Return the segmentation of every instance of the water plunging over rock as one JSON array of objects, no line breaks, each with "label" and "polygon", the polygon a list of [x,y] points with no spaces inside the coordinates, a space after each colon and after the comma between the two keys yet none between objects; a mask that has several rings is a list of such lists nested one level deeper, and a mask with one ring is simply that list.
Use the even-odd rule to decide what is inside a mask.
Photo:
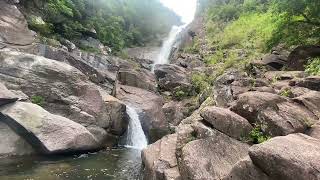
[{"label": "water plunging over rock", "polygon": [[141,149],[145,148],[148,144],[147,139],[142,128],[142,127],[137,110],[129,106],[127,106],[127,113],[129,117],[129,122],[128,129],[127,133],[126,146],[129,147],[137,149]]},{"label": "water plunging over rock", "polygon": [[160,52],[157,58],[154,63],[155,65],[158,64],[167,64],[169,63],[169,59],[172,52],[173,48],[177,46],[180,41],[178,40],[179,36],[182,31],[187,25],[188,24],[185,24],[181,26],[173,26],[170,33],[168,37],[164,42]]}]

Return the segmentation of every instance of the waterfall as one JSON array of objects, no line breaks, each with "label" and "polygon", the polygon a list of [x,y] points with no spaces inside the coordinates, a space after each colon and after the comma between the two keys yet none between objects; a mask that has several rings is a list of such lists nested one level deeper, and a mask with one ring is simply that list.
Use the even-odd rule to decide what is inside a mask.
[{"label": "waterfall", "polygon": [[181,26],[173,26],[170,32],[168,37],[167,38],[164,42],[162,46],[161,50],[156,60],[155,59],[154,65],[157,64],[167,64],[169,63],[169,59],[172,52],[172,49],[177,46],[179,42],[178,38],[181,32],[186,26],[187,25],[183,25]]},{"label": "waterfall", "polygon": [[129,123],[127,132],[126,143],[126,147],[137,149],[141,149],[141,150],[147,146],[148,144],[147,139],[142,128],[142,127],[137,110],[129,106],[127,106],[127,110],[126,111],[129,117]]}]

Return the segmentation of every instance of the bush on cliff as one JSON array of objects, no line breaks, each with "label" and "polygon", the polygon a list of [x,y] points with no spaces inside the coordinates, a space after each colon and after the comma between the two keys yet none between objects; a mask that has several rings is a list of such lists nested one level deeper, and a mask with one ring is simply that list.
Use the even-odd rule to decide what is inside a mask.
[{"label": "bush on cliff", "polygon": [[211,54],[207,54],[205,58],[207,63],[211,65],[217,65],[221,68],[221,72],[230,67],[244,68],[246,63],[259,58],[266,53],[279,44],[283,44],[288,49],[295,46],[301,45],[316,44],[320,43],[320,13],[319,9],[320,5],[320,1],[316,0],[305,1],[297,0],[286,0],[282,1],[272,0],[245,0],[241,1],[233,0],[207,0],[206,21],[206,38],[210,49],[215,49],[215,53]]}]

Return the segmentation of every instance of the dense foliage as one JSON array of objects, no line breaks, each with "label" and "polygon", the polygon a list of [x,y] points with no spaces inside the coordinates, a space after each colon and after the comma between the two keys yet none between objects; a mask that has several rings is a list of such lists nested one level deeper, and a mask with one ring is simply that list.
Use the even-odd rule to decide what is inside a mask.
[{"label": "dense foliage", "polygon": [[320,43],[320,0],[228,0],[200,0],[206,4],[206,21],[207,39],[210,49],[214,49],[215,53],[206,55],[207,63],[213,65],[219,64],[221,72],[230,67],[238,66],[243,68],[246,63],[259,57],[269,51],[274,47],[280,44],[288,49],[299,45],[316,44]]},{"label": "dense foliage", "polygon": [[[62,37],[73,41],[77,41],[84,36],[92,34],[93,29],[97,32],[97,38],[104,44],[109,46],[118,51],[125,47],[138,45],[142,45],[158,38],[158,36],[168,32],[171,26],[180,22],[180,18],[173,12],[165,7],[157,0],[24,0],[20,3],[28,16],[29,25],[32,29],[37,31],[43,36],[58,39]],[[32,14],[37,16],[30,16]],[[43,17],[40,19],[36,17]]]}]

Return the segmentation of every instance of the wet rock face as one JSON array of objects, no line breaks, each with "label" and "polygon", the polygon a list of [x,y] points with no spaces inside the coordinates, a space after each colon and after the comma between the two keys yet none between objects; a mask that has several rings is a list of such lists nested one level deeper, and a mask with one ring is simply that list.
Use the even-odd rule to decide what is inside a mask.
[{"label": "wet rock face", "polygon": [[12,104],[7,105],[0,108],[1,115],[0,116],[1,120],[3,121],[16,131],[19,135],[25,139],[39,152],[45,154],[49,154],[69,152],[80,151],[93,150],[99,147],[98,143],[94,136],[84,127],[64,117],[51,114],[40,107],[34,104],[22,102],[17,102]]},{"label": "wet rock face", "polygon": [[320,147],[319,140],[310,137],[302,134],[293,134],[283,137],[277,137],[272,139],[267,142],[262,144],[256,145],[250,148],[249,154],[254,164],[260,168],[269,175],[271,179],[280,179],[287,180],[298,179],[315,180],[320,178],[320,153],[319,155]]},{"label": "wet rock face", "polygon": [[162,97],[152,92],[130,86],[126,86],[120,85],[117,90],[117,98],[129,105],[141,110],[139,113],[140,119],[144,130],[148,136],[151,142],[155,142],[166,134],[167,134],[169,129],[168,127],[168,123],[162,110],[162,108],[164,101]]}]

